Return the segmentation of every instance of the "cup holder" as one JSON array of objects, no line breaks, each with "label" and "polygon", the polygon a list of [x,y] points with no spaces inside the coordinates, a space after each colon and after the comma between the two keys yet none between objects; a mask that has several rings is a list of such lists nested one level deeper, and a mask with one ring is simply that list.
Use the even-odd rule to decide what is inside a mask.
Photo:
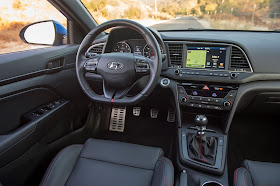
[{"label": "cup holder", "polygon": [[202,186],[222,186],[224,185],[220,183],[215,181],[207,181],[209,182],[205,182]]}]

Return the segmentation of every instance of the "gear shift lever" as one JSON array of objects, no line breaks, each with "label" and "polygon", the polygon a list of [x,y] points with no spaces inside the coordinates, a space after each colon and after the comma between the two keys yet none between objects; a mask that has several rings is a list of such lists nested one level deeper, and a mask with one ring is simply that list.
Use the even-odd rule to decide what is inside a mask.
[{"label": "gear shift lever", "polygon": [[210,134],[205,134],[205,131],[209,131],[209,129],[206,129],[207,123],[208,125],[208,120],[206,116],[204,115],[197,115],[195,118],[195,122],[196,126],[195,129],[197,129],[197,133],[188,133],[187,136],[188,153],[190,158],[197,161],[207,164],[214,165],[216,160],[216,156],[218,143],[217,137],[209,135]]},{"label": "gear shift lever", "polygon": [[204,135],[204,131],[206,130],[206,127],[208,123],[208,120],[206,116],[204,115],[197,115],[195,118],[196,128],[197,126],[198,132],[197,130],[197,135]]}]

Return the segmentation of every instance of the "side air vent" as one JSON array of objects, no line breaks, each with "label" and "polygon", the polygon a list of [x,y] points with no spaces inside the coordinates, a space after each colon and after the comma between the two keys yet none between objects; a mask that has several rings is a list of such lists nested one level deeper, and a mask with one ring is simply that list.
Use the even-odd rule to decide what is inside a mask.
[{"label": "side air vent", "polygon": [[170,56],[171,67],[173,67],[182,66],[183,50],[183,44],[168,44],[169,48],[169,52]]},{"label": "side air vent", "polygon": [[100,44],[95,44],[90,47],[89,48],[87,52],[95,53],[100,54],[102,53],[103,49],[105,44],[103,43],[98,43]]},{"label": "side air vent", "polygon": [[238,48],[233,46],[232,48],[231,59],[230,70],[239,71],[251,71],[251,70],[248,59],[247,59],[245,55],[242,50]]}]

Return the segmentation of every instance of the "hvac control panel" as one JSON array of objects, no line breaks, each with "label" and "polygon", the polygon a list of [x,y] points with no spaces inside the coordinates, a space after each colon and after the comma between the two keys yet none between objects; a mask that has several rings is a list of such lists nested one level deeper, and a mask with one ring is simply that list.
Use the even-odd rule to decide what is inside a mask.
[{"label": "hvac control panel", "polygon": [[234,101],[237,93],[238,87],[238,86],[213,85],[206,84],[184,83],[179,83],[177,89],[178,87],[178,97],[180,105],[184,106],[195,107],[205,109],[224,110],[228,111],[231,110]]}]

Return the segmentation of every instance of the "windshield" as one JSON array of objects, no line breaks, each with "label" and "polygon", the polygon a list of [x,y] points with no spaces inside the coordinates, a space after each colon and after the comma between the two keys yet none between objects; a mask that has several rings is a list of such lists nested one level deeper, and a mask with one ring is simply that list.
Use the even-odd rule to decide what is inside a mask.
[{"label": "windshield", "polygon": [[82,0],[85,6],[99,24],[106,21],[119,18],[130,19],[138,22],[146,26],[150,26],[158,30],[176,30],[199,29],[210,29],[233,30],[275,30],[280,28],[280,0]]}]

